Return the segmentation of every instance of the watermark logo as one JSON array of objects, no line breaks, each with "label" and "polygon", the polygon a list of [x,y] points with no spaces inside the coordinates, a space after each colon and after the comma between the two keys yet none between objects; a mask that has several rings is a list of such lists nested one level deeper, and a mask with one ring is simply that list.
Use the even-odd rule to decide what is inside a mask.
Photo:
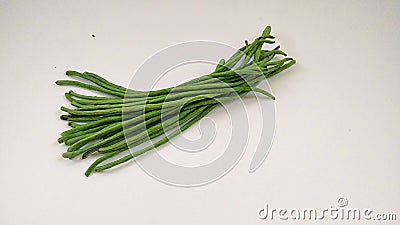
[{"label": "watermark logo", "polygon": [[337,205],[340,207],[346,207],[348,205],[348,201],[347,198],[343,197],[339,197],[337,201]]},{"label": "watermark logo", "polygon": [[338,197],[336,206],[330,205],[328,207],[319,209],[315,208],[291,208],[289,209],[285,208],[281,208],[271,207],[267,202],[262,208],[258,209],[257,215],[259,219],[264,220],[305,220],[345,220],[349,221],[353,220],[380,221],[397,221],[397,213],[378,212],[370,208],[356,208],[348,207],[349,203],[347,197]]},{"label": "watermark logo", "polygon": [[[247,111],[242,98],[238,97],[232,102],[222,102],[216,109],[225,116],[229,118],[230,123],[221,126],[219,121],[207,116],[198,122],[199,137],[191,138],[181,135],[169,140],[169,150],[172,145],[174,151],[194,157],[206,150],[222,152],[218,156],[205,162],[195,162],[188,166],[167,158],[157,150],[153,151],[149,154],[144,154],[135,158],[139,166],[152,177],[164,183],[176,186],[191,187],[208,184],[222,177],[235,167],[242,157],[249,141],[249,119],[252,115]],[[189,65],[208,65],[215,68],[221,58],[228,58],[238,50],[226,44],[210,41],[192,41],[171,46],[160,51],[146,60],[135,73],[129,85],[129,89],[144,90],[154,90],[158,82],[166,77],[170,71]],[[265,97],[254,94],[259,110],[259,115],[262,119],[258,121],[261,126],[260,133],[251,132],[259,138],[257,146],[249,166],[249,172],[255,172],[264,161],[269,151],[275,133],[275,102]],[[162,128],[167,135],[174,131],[169,128],[179,124],[179,112],[171,113],[171,108],[164,107],[161,114]],[[144,144],[131,143],[127,142],[132,154],[143,148]],[[123,114],[123,121],[131,119],[137,115],[130,114],[129,107],[125,107]],[[125,139],[129,140],[137,134],[130,132],[130,127],[124,127]],[[270,92],[269,83],[265,79],[257,86]],[[180,90],[172,89],[164,101],[168,101],[169,96],[175,97]],[[213,96],[213,92],[201,91],[198,96]],[[147,141],[155,145],[159,138],[152,139],[148,133]],[[183,107],[186,102],[182,101],[175,108]],[[215,83],[222,82],[216,78]],[[126,102],[125,106],[130,106],[129,102]],[[144,117],[141,124],[145,124]],[[208,73],[196,75],[198,76],[205,75]],[[146,110],[143,103],[143,112]],[[187,101],[194,100],[190,97]],[[160,146],[161,150],[165,145]],[[143,130],[147,130],[144,125]],[[179,79],[170,78],[178,81]],[[233,88],[229,86],[224,88]],[[155,100],[148,96],[151,100]]]}]

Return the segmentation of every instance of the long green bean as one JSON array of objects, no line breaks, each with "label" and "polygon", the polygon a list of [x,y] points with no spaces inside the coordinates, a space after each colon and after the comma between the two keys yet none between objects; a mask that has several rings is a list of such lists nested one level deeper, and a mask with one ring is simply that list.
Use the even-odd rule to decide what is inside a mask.
[{"label": "long green bean", "polygon": [[[267,26],[260,37],[251,42],[245,41],[245,46],[242,47],[226,60],[221,59],[212,73],[201,76],[182,83],[174,87],[170,87],[157,90],[143,91],[127,88],[113,83],[99,75],[89,72],[67,71],[66,76],[75,77],[82,81],[68,80],[58,80],[55,84],[79,87],[102,94],[100,96],[81,94],[71,90],[64,95],[73,108],[62,106],[61,110],[67,113],[59,117],[67,121],[71,128],[63,132],[57,142],[64,143],[69,146],[63,157],[68,158],[73,158],[81,155],[82,159],[100,154],[99,158],[92,163],[85,173],[87,177],[94,171],[102,171],[117,166],[166,143],[198,121],[219,105],[242,97],[250,92],[256,92],[275,100],[273,95],[266,91],[257,87],[259,83],[287,69],[297,62],[287,56],[278,46],[270,50],[263,50],[264,44],[272,44],[276,42],[271,34],[271,27]],[[121,156],[126,151],[147,142],[147,147]],[[111,162],[100,165],[114,157],[120,157]],[[157,138],[162,138],[157,141],[153,141]]]}]

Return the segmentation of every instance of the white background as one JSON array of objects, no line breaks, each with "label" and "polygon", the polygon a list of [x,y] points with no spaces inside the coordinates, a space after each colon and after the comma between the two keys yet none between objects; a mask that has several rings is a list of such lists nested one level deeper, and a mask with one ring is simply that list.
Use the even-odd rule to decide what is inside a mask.
[{"label": "white background", "polygon": [[[348,197],[350,207],[369,208],[382,212],[396,212],[399,218],[400,186],[399,174],[400,164],[400,63],[400,1],[205,1],[190,3],[186,1],[70,1],[2,1],[0,3],[0,183],[0,225],[26,224],[91,225],[160,224],[167,225],[192,224],[291,224],[291,221],[263,221],[257,218],[257,210],[266,203],[278,208],[321,208],[336,204],[336,199],[341,196]],[[115,82],[126,86],[137,68],[149,57],[160,49],[183,41],[198,40],[212,40],[238,47],[242,46],[243,40],[256,38],[266,25],[271,25],[273,34],[286,52],[298,60],[298,64],[289,71],[269,80],[276,98],[277,120],[275,139],[267,160],[254,174],[247,173],[252,154],[252,144],[238,165],[227,176],[212,184],[196,188],[181,188],[165,185],[146,175],[135,163],[87,178],[82,174],[90,162],[64,160],[61,156],[66,147],[56,143],[59,133],[68,128],[59,118],[59,107],[66,102],[62,94],[69,88],[55,86],[54,80],[65,78],[64,73],[67,69],[95,71]],[[388,222],[363,221],[362,224],[397,224]],[[341,224],[345,222],[325,220],[318,224]],[[296,224],[310,224],[310,221],[301,221]]]}]

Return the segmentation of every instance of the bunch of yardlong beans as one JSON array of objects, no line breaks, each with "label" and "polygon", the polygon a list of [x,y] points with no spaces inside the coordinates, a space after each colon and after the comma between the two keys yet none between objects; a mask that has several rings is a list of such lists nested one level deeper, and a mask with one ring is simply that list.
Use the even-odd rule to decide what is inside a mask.
[{"label": "bunch of yardlong beans", "polygon": [[[90,166],[85,173],[87,177],[94,171],[102,171],[126,162],[140,155],[164,144],[201,119],[221,103],[227,102],[241,97],[252,91],[260,93],[270,98],[275,99],[269,92],[255,87],[262,81],[277,74],[295,64],[295,60],[286,57],[285,53],[276,47],[271,50],[262,50],[264,43],[273,44],[274,37],[270,35],[271,27],[267,26],[262,35],[251,43],[245,42],[245,46],[241,48],[227,60],[221,59],[214,72],[191,80],[174,87],[151,91],[139,91],[116,85],[98,75],[88,72],[66,71],[67,75],[81,78],[89,83],[72,80],[58,80],[55,84],[75,86],[101,93],[103,96],[92,96],[79,94],[71,90],[65,96],[75,108],[60,107],[66,114],[61,116],[61,119],[66,120],[71,128],[63,132],[58,140],[59,143],[64,143],[69,147],[62,157],[71,159],[78,156],[84,159],[92,155],[98,157]],[[135,151],[130,150],[140,145],[147,145],[147,146]]]}]

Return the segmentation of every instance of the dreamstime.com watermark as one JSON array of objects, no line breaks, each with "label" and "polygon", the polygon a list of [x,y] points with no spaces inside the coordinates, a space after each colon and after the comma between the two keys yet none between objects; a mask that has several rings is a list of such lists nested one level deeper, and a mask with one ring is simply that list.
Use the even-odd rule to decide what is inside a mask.
[{"label": "dreamstime.com watermark", "polygon": [[330,205],[328,207],[319,209],[315,208],[301,208],[303,209],[295,208],[288,209],[286,208],[279,208],[271,207],[267,202],[263,208],[258,209],[257,215],[259,219],[264,220],[329,220],[339,220],[348,221],[352,220],[383,221],[397,221],[397,213],[387,213],[377,212],[370,208],[356,208],[348,207],[348,201],[346,197],[341,197],[337,199],[337,205],[334,206]]}]

